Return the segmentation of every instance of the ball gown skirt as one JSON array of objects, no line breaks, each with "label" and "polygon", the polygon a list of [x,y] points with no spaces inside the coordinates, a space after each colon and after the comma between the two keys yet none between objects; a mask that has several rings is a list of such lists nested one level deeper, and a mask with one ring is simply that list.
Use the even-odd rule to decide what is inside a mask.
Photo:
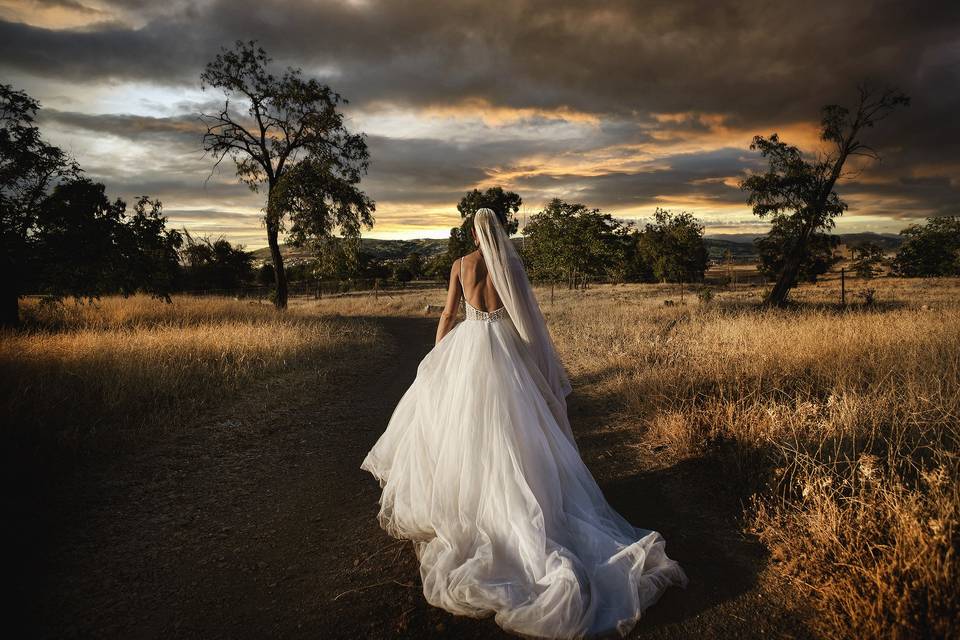
[{"label": "ball gown skirt", "polygon": [[528,637],[571,638],[629,632],[646,609],[671,585],[685,586],[687,578],[678,564],[666,556],[664,538],[656,532],[633,527],[609,506],[570,438],[564,401],[555,398],[505,311],[485,313],[466,304],[467,319],[456,326],[420,363],[416,378],[399,403],[385,431],[360,466],[378,478],[382,488],[379,523],[391,536],[413,540],[420,563],[424,595],[429,603],[455,614],[476,617],[493,616],[502,629]]}]

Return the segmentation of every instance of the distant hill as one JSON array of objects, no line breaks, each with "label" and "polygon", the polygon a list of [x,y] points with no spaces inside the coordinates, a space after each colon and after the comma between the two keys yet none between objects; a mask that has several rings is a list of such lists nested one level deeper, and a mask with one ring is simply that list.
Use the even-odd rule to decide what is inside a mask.
[{"label": "distant hill", "polygon": [[704,236],[704,243],[707,249],[708,255],[711,260],[721,260],[728,249],[734,260],[741,261],[750,259],[754,259],[757,255],[753,245],[753,240],[757,235],[737,234],[728,234],[730,235]]},{"label": "distant hill", "polygon": [[886,251],[892,251],[898,249],[903,241],[903,237],[897,234],[865,232],[859,233],[836,234],[842,243],[850,247],[856,247],[869,242],[876,244]]},{"label": "distant hill", "polygon": [[[430,239],[392,240],[363,238],[361,242],[361,250],[379,259],[388,261],[401,259],[409,254],[417,253],[426,258],[442,253],[447,249],[447,239]],[[721,259],[728,249],[736,261],[754,260],[757,255],[752,241],[763,234],[720,234],[705,236],[704,241],[711,259],[716,260]],[[895,234],[864,232],[860,233],[835,234],[839,242],[850,247],[855,247],[868,242],[876,243],[886,251],[896,250],[902,242],[902,237]],[[284,243],[281,247],[281,252],[287,262],[293,264],[313,257],[307,248],[296,248]],[[271,255],[267,247],[252,251],[255,261],[267,261]]]}]

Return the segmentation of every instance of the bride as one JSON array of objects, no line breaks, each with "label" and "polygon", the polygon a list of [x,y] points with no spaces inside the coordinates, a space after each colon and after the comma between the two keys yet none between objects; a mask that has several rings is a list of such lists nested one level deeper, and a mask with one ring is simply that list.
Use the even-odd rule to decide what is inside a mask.
[{"label": "bride", "polygon": [[[573,638],[615,632],[625,635],[670,585],[686,585],[687,578],[677,563],[666,556],[664,539],[658,532],[635,528],[611,508],[580,456],[566,415],[566,400],[571,388],[519,258],[494,212],[484,207],[475,213],[473,235],[480,249],[455,261],[434,348],[420,363],[416,379],[400,401],[387,428],[361,465],[378,479],[383,489],[378,522],[390,535],[415,541],[426,601],[455,614],[477,617],[492,615],[502,628],[521,635],[548,638]],[[465,307],[465,321],[453,327],[460,297]]]}]

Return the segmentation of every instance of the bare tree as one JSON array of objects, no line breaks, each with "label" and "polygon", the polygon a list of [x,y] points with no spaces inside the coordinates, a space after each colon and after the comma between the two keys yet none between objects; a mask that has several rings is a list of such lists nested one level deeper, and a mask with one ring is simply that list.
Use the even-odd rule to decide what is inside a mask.
[{"label": "bare tree", "polygon": [[[267,191],[263,216],[274,269],[277,309],[285,308],[287,303],[287,282],[279,242],[279,233],[289,230],[291,242],[296,245],[330,236],[337,230],[344,236],[358,236],[362,226],[369,228],[373,223],[374,202],[357,188],[368,167],[369,157],[364,135],[349,133],[339,106],[347,101],[328,87],[312,79],[303,79],[301,69],[288,68],[278,77],[267,71],[271,58],[254,42],[237,41],[233,50],[223,49],[201,74],[202,86],[221,90],[226,96],[223,108],[217,114],[201,114],[208,127],[203,137],[204,149],[216,158],[215,168],[227,156],[234,161],[238,178],[256,192],[265,186]],[[242,104],[243,113],[233,109],[232,99]]]},{"label": "bare tree", "polygon": [[827,105],[822,109],[821,138],[831,146],[808,161],[799,149],[780,140],[776,133],[767,138],[756,136],[750,148],[758,151],[770,162],[767,173],[751,175],[741,183],[741,188],[749,192],[748,201],[756,215],[781,221],[795,232],[786,246],[782,268],[772,289],[765,299],[765,304],[779,306],[785,303],[790,290],[795,284],[813,233],[834,227],[834,218],[848,208],[834,190],[837,182],[843,175],[844,166],[849,157],[858,156],[879,160],[878,152],[861,141],[862,133],[887,117],[895,108],[909,105],[909,98],[897,89],[876,90],[862,84],[858,89],[858,102],[853,111],[841,105]]}]

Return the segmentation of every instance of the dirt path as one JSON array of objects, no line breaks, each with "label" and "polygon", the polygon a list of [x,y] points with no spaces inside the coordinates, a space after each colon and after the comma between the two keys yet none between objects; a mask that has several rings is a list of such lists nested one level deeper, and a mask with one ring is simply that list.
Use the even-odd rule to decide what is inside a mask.
[{"label": "dirt path", "polygon": [[[18,554],[11,577],[20,588],[16,602],[25,637],[104,638],[506,638],[491,620],[460,619],[428,606],[421,595],[416,562],[408,544],[390,539],[375,524],[379,487],[358,465],[385,426],[397,402],[415,376],[417,364],[432,345],[434,322],[415,318],[375,318],[392,347],[363,369],[333,368],[323,377],[301,373],[270,382],[286,392],[287,402],[263,402],[270,389],[258,387],[200,427],[159,439],[137,452],[77,473],[72,480],[34,497],[16,518]],[[659,467],[654,453],[645,451],[634,429],[594,429],[610,411],[602,398],[572,398],[571,415],[585,458],[612,504],[635,524],[659,529],[667,537],[669,553],[683,564],[692,581],[688,591],[671,590],[637,627],[636,637],[803,637],[802,626],[784,614],[778,598],[757,584],[764,558],[758,546],[737,533],[739,506],[718,489],[723,482],[706,462]],[[574,380],[574,388],[591,382]]]}]

